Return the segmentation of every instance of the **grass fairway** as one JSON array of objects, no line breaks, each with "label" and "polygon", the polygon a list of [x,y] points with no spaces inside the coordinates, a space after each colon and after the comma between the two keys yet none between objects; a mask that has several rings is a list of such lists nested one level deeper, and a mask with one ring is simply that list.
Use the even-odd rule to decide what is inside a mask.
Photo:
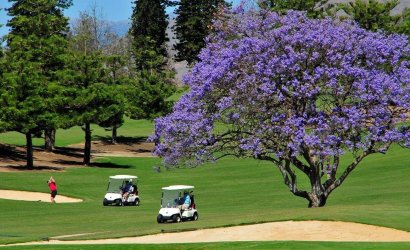
[{"label": "grass fairway", "polygon": [[[64,172],[52,173],[58,183],[60,194],[85,199],[83,203],[54,204],[35,202],[0,200],[1,213],[0,244],[37,240],[61,235],[88,234],[65,239],[110,238],[158,233],[164,231],[172,231],[286,220],[331,220],[350,221],[390,227],[410,231],[410,200],[407,193],[410,187],[407,177],[410,173],[408,151],[397,147],[384,156],[374,156],[366,160],[361,166],[344,184],[341,188],[335,191],[324,208],[306,209],[307,202],[290,194],[283,184],[278,172],[271,164],[247,159],[223,159],[216,164],[210,164],[193,169],[178,169],[157,173],[151,168],[160,161],[155,158],[107,158],[100,161],[115,163],[118,168],[72,168]],[[191,184],[196,186],[196,200],[200,217],[199,221],[174,224],[156,224],[156,217],[159,208],[160,188],[172,184]],[[140,177],[139,184],[142,202],[140,207],[103,207],[102,202],[108,177],[115,174],[134,174]],[[1,173],[0,189],[11,189],[48,192],[46,182],[50,174],[46,172],[21,172],[17,173]],[[268,243],[258,243],[264,245]]]}]

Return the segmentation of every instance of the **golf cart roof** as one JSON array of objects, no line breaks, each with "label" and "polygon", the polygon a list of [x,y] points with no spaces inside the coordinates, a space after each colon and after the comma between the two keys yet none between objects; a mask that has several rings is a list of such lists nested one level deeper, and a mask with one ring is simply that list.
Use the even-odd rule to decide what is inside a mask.
[{"label": "golf cart roof", "polygon": [[162,190],[189,190],[194,189],[194,186],[180,185],[170,185],[172,186],[164,187],[163,186]]},{"label": "golf cart roof", "polygon": [[108,178],[112,179],[116,179],[120,180],[127,179],[137,179],[137,176],[127,175],[114,175],[116,176],[111,176]]}]

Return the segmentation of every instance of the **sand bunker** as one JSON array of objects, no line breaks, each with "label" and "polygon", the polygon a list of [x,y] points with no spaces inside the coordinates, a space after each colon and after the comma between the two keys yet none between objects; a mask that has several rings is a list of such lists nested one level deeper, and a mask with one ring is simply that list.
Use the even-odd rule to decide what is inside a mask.
[{"label": "sand bunker", "polygon": [[[32,192],[24,191],[4,190],[0,190],[0,199],[18,200],[29,201],[31,201],[50,202],[50,194],[48,193]],[[57,195],[55,199],[56,203],[69,203],[82,202],[82,200],[81,199],[71,198],[66,196],[58,195]]]},{"label": "sand bunker", "polygon": [[[174,233],[165,233],[136,237],[130,237],[114,239],[89,240],[67,241],[53,240],[53,237],[48,241],[21,243],[12,245],[63,244],[154,244],[177,243],[219,242],[234,241],[322,241],[345,242],[410,242],[410,232],[383,227],[347,222],[321,221],[285,221],[281,222],[276,222],[250,225],[208,229]],[[60,238],[56,236],[54,239]]]}]

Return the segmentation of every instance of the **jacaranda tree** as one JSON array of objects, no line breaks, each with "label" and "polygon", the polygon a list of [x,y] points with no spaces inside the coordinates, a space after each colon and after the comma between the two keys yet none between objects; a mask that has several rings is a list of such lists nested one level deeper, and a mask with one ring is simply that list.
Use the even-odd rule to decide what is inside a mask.
[{"label": "jacaranda tree", "polygon": [[[244,11],[239,9],[227,14],[227,18],[214,24],[215,32],[208,40],[207,46],[200,54],[200,60],[184,80],[190,87],[190,92],[183,96],[175,106],[172,113],[155,121],[155,133],[150,137],[156,144],[155,154],[164,157],[164,162],[169,165],[201,163],[207,160],[216,160],[225,156],[250,157],[271,162],[277,166],[286,184],[294,195],[307,199],[310,207],[323,207],[332,191],[339,187],[364,158],[374,153],[385,153],[394,142],[408,146],[410,141],[410,128],[405,126],[406,113],[410,111],[410,47],[405,36],[373,33],[346,22],[335,24],[331,19],[317,20],[308,19],[303,13],[291,11],[283,17],[268,11]],[[311,190],[301,190],[297,178],[302,174],[306,175],[311,185]],[[341,164],[341,156],[348,154],[354,158],[349,164]]]}]

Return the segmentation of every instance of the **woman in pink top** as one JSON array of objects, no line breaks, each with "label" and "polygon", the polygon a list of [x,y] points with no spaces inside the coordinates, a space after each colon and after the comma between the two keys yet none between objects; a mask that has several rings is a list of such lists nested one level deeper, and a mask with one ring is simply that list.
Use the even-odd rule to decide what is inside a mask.
[{"label": "woman in pink top", "polygon": [[51,203],[55,203],[55,198],[57,194],[57,186],[54,179],[52,178],[54,177],[50,177],[50,178],[47,182],[51,192]]}]

